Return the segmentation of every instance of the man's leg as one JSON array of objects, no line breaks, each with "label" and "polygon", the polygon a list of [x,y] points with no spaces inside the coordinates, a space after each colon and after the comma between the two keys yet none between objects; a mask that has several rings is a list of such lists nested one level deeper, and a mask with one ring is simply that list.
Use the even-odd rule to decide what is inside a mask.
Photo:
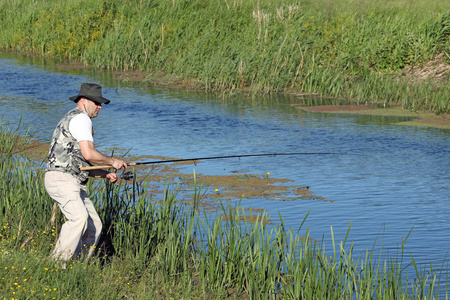
[{"label": "man's leg", "polygon": [[62,226],[59,238],[56,244],[51,257],[57,260],[67,261],[72,259],[79,245],[81,239],[87,228],[89,215],[80,194],[81,192],[81,186],[74,177],[69,174],[58,172],[47,172],[45,176],[45,186],[48,193],[58,204],[62,212],[65,216],[67,220]]},{"label": "man's leg", "polygon": [[100,217],[99,217],[93,204],[84,190],[81,191],[81,196],[84,202],[85,207],[89,215],[88,220],[88,225],[87,229],[81,239],[82,254],[88,258],[92,257],[94,251],[97,244],[99,240],[102,229],[102,223]]}]

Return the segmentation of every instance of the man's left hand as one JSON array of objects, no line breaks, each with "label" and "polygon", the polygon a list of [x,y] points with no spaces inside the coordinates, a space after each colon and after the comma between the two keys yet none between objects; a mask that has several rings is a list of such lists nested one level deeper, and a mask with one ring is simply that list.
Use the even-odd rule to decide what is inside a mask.
[{"label": "man's left hand", "polygon": [[106,176],[107,179],[112,183],[116,182],[118,178],[117,174],[115,173],[108,173]]}]

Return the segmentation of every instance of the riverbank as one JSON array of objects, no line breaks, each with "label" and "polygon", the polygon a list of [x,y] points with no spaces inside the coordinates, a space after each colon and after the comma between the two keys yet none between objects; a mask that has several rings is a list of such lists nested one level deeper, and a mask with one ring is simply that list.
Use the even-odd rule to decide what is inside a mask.
[{"label": "riverbank", "polygon": [[[409,109],[405,109],[398,105],[392,104],[387,107],[381,108],[375,105],[354,104],[352,105],[320,105],[311,107],[307,107],[293,103],[293,106],[301,110],[312,112],[329,113],[361,114],[368,115],[407,117],[412,119],[408,121],[398,122],[396,124],[401,125],[438,128],[443,129],[450,129],[450,113],[445,113],[438,114],[424,110],[419,110],[413,111]],[[166,74],[156,74],[151,79],[146,77],[145,73],[138,71],[132,72],[114,72],[117,80],[142,82],[146,82],[162,88],[170,88],[190,90],[198,90],[198,86],[191,81],[165,75]],[[440,65],[436,68],[445,68],[450,70],[450,65],[444,67]],[[292,91],[285,93],[295,98]],[[67,66],[61,66],[61,68],[67,68]],[[250,95],[252,93],[247,90]]]},{"label": "riverbank", "polygon": [[59,2],[52,0],[44,3],[31,1],[5,2],[0,3],[2,33],[0,37],[0,48],[19,52],[25,55],[37,55],[61,60],[65,63],[77,62],[85,66],[116,71],[125,81],[135,77],[137,70],[145,74],[143,80],[168,86],[193,87],[209,93],[251,95],[274,93],[309,94],[350,99],[372,103],[383,103],[400,106],[405,109],[428,111],[438,114],[449,113],[449,54],[450,14],[449,7],[439,0],[423,2],[398,1],[387,3],[381,0],[362,3],[356,0],[331,2],[326,0],[293,4],[284,0],[270,1],[266,0],[229,3],[225,1],[217,3],[197,0],[185,2],[160,0],[145,3],[133,0],[123,2],[107,1],[100,3],[91,0]]}]

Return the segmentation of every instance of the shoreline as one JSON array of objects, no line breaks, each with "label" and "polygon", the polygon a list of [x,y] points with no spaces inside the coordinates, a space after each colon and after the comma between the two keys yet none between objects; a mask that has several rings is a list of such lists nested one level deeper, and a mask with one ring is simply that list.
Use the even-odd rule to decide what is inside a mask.
[{"label": "shoreline", "polygon": [[[398,125],[435,128],[441,129],[450,130],[450,114],[447,113],[438,115],[432,112],[420,111],[413,111],[401,108],[400,106],[393,106],[384,108],[374,107],[370,105],[361,104],[339,105],[320,105],[311,107],[307,107],[297,104],[293,104],[292,106],[304,111],[319,113],[352,114],[387,116],[408,117],[413,119],[406,121],[394,123]],[[134,70],[135,71],[112,71],[115,80],[122,81],[128,81],[139,82],[143,84],[150,84],[157,88],[180,89],[190,91],[201,91],[195,80],[177,77],[161,73],[148,74],[146,72]],[[78,62],[65,65],[57,65],[57,68],[63,70],[91,68]],[[288,92],[282,94],[288,97],[297,94]],[[247,92],[251,93],[251,91],[243,89],[243,97]]]},{"label": "shoreline", "polygon": [[[412,111],[408,109],[404,109],[391,103],[389,107],[381,108],[363,104],[335,105],[320,105],[309,107],[298,104],[292,104],[292,106],[303,111],[318,113],[353,114],[381,116],[394,116],[411,118],[411,120],[393,123],[399,125],[434,128],[446,130],[450,130],[450,113],[438,114],[422,110]],[[195,92],[199,92],[204,91],[199,82],[193,79],[181,77],[160,72],[152,73],[136,70],[129,71],[111,71],[114,80],[126,82],[135,82],[150,85],[158,89],[176,89]],[[91,70],[94,67],[78,62],[67,62],[63,64],[56,64],[55,68],[65,71],[81,69]],[[299,94],[295,91],[287,91],[280,94],[285,96],[294,98],[300,95],[310,95],[319,96],[315,93]],[[241,93],[242,97],[248,97],[254,94],[248,86],[243,89],[236,90],[237,93]],[[219,97],[225,96],[211,91],[211,94],[215,94]],[[357,100],[347,99],[351,102]],[[231,93],[229,97],[234,97]]]},{"label": "shoreline", "polygon": [[[407,121],[394,123],[400,125],[422,127],[427,127],[450,130],[450,113],[438,115],[434,113],[422,111],[412,111],[403,109],[399,106],[395,106],[384,108],[378,108],[363,104],[347,105],[323,105],[310,107],[306,107],[295,104],[293,106],[301,110],[311,112],[356,114],[369,115],[390,116],[409,117],[414,119]],[[200,91],[196,83],[192,80],[176,78],[172,76],[167,77],[165,74],[153,74],[150,79],[146,76],[144,72],[138,71],[125,72],[123,71],[114,71],[117,80],[134,81],[144,83],[148,83],[160,88],[167,88],[180,89],[192,91]],[[295,95],[286,91],[285,96]],[[246,90],[243,90],[243,95],[245,95]]]},{"label": "shoreline", "polygon": [[392,123],[398,125],[436,128],[450,130],[450,114],[445,114],[437,115],[433,113],[421,111],[410,111],[399,107],[377,108],[362,104],[360,105],[324,105],[320,106],[306,107],[299,105],[292,105],[295,107],[303,111],[319,113],[349,114],[384,116],[409,117],[411,120]]}]

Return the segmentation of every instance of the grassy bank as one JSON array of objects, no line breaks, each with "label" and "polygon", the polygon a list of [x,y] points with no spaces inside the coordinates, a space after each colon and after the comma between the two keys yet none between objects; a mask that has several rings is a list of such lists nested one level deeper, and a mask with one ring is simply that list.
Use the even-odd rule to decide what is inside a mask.
[{"label": "grassy bank", "polygon": [[437,270],[446,268],[432,264],[416,266],[413,258],[413,274],[408,274],[405,270],[403,247],[397,255],[389,258],[370,249],[363,256],[354,256],[351,242],[333,240],[331,246],[309,241],[308,229],[286,230],[281,219],[278,226],[268,227],[262,220],[251,223],[243,222],[245,211],[224,206],[217,215],[205,214],[197,209],[202,192],[198,185],[190,205],[177,203],[176,191],[167,190],[162,199],[150,199],[146,181],[112,185],[102,181],[89,181],[89,191],[104,224],[101,240],[95,257],[91,261],[75,260],[63,271],[48,259],[64,219],[60,214],[52,214],[53,203],[44,189],[42,167],[25,158],[12,155],[12,149],[23,148],[27,139],[16,139],[16,132],[2,124],[0,133],[0,208],[2,215],[0,226],[0,297],[7,299],[116,299],[124,298],[139,299],[234,299],[351,299],[429,299],[448,294],[448,290],[442,290],[443,283],[448,282],[448,278]]},{"label": "grassy bank", "polygon": [[168,74],[189,82],[206,91],[226,91],[231,93],[268,92],[317,93],[327,96],[352,98],[362,103],[371,102],[399,105],[406,109],[448,113],[450,109],[449,65],[450,57],[450,5],[442,0],[418,1],[405,0],[395,1],[327,0],[311,1],[227,0],[213,1],[195,0],[115,1],[73,0],[61,2],[56,0],[36,1],[27,0],[21,1],[8,0],[0,2],[0,48],[16,50],[22,53],[79,61],[94,67],[115,70],[141,70],[151,79],[156,74]]}]

